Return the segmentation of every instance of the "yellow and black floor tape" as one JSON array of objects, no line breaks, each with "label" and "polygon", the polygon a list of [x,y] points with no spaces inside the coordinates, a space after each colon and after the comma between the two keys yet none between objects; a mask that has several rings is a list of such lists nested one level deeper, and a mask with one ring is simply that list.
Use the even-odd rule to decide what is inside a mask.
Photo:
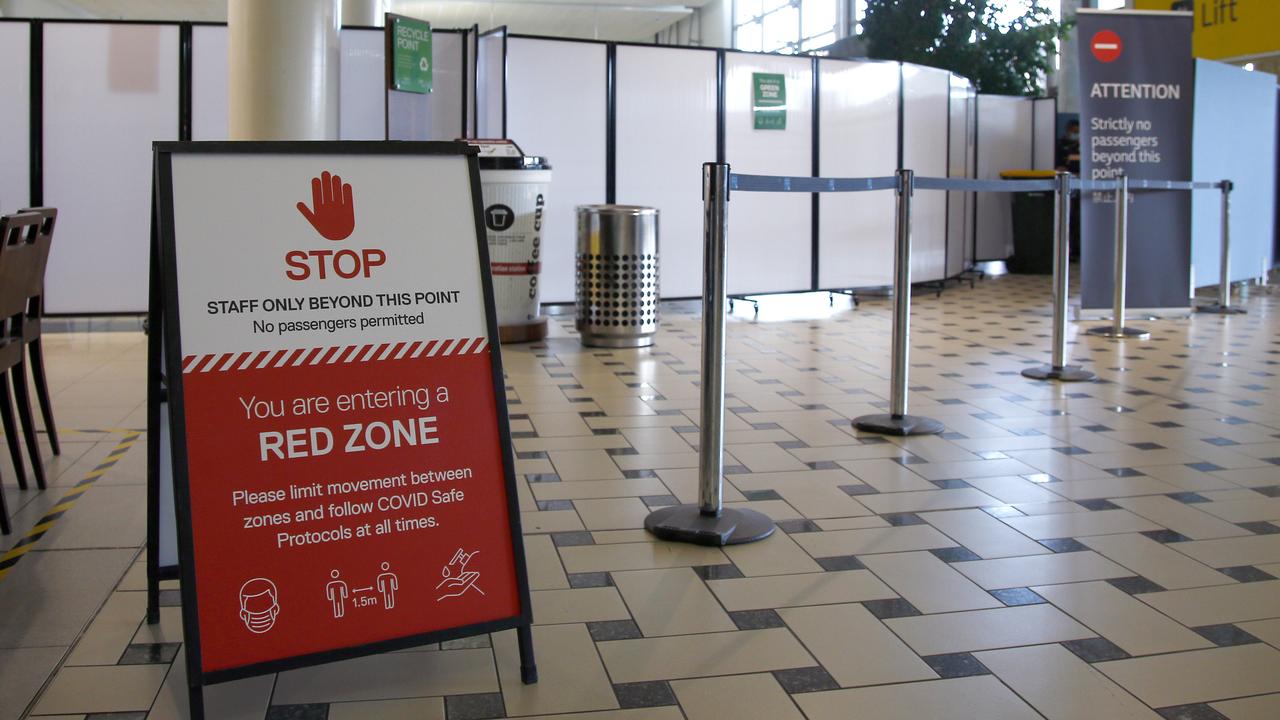
[{"label": "yellow and black floor tape", "polygon": [[[10,550],[0,557],[0,581],[4,578],[64,514],[71,509],[84,493],[121,459],[128,450],[140,441],[142,430],[122,430],[125,434],[121,440],[104,459],[71,488]],[[112,431],[80,431],[85,433],[111,432]]]}]

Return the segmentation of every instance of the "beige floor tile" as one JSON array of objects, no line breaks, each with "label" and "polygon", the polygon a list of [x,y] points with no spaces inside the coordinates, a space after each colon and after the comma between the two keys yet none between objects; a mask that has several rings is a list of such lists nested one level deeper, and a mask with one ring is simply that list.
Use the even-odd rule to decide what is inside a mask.
[{"label": "beige floor tile", "polygon": [[770,674],[757,674],[708,678],[674,681],[671,685],[688,720],[720,720],[724,718],[743,718],[756,717],[780,720],[803,720],[803,716],[791,698]]},{"label": "beige floor tile", "polygon": [[1061,500],[1059,496],[1044,488],[1043,484],[1031,482],[1020,476],[998,476],[983,478],[972,478],[967,480],[973,487],[1002,502],[1011,504],[1020,503],[1038,503],[1051,502]]},{"label": "beige floor tile", "polygon": [[759,577],[708,581],[708,585],[725,608],[731,611],[856,602],[897,597],[892,590],[867,570],[853,570],[794,575]]},{"label": "beige floor tile", "polygon": [[728,559],[720,549],[709,547],[675,543],[650,543],[646,542],[609,545],[579,546],[559,548],[566,569],[569,573],[635,570],[670,567],[685,567],[728,563]]},{"label": "beige floor tile", "polygon": [[1238,627],[1265,642],[1280,649],[1280,619],[1265,620],[1237,623]]},{"label": "beige floor tile", "polygon": [[833,485],[804,484],[795,486],[785,485],[775,489],[782,498],[805,517],[811,519],[862,516],[871,515],[871,511],[858,501]]},{"label": "beige floor tile", "polygon": [[1071,500],[1097,499],[1102,498],[1112,499],[1121,497],[1164,494],[1181,491],[1179,487],[1148,477],[1109,477],[1102,479],[1073,479],[1051,484],[1048,489]]},{"label": "beige floor tile", "polygon": [[54,673],[67,651],[64,646],[0,649],[0,718],[20,718],[47,681]]},{"label": "beige floor tile", "polygon": [[985,589],[1009,588],[1086,581],[1130,576],[1133,572],[1091,551],[1081,551],[1037,556],[1015,557],[957,563],[952,566]]},{"label": "beige floor tile", "polygon": [[1148,520],[1123,509],[1102,510],[1085,513],[1070,513],[1019,518],[1003,518],[1004,522],[1033,539],[1040,540],[1046,539],[1161,530],[1160,526]]},{"label": "beige floor tile", "polygon": [[689,567],[612,573],[613,579],[642,633],[647,637],[736,630],[735,625],[701,579]]},{"label": "beige floor tile", "polygon": [[981,718],[985,720],[1039,720],[1040,716],[997,680],[989,676],[983,676],[844,690],[800,694],[796,696],[797,702],[810,720],[848,720],[856,716],[860,720],[921,720],[925,718]]},{"label": "beige floor tile", "polygon": [[1119,534],[1111,535],[1075,538],[1091,549],[1167,589],[1179,589],[1215,585],[1234,584],[1234,580],[1172,549],[1168,545],[1160,543],[1140,534]]},{"label": "beige floor tile", "polygon": [[613,620],[625,620],[630,618],[627,608],[615,588],[611,587],[559,590],[543,590],[530,592],[535,623],[544,624],[580,623]]},{"label": "beige floor tile", "polygon": [[531,686],[520,682],[519,656],[515,630],[493,634],[494,655],[508,717],[616,709],[618,705],[611,683],[585,625],[535,626],[533,633],[535,652],[538,659],[539,681]]},{"label": "beige floor tile", "polygon": [[1143,594],[1135,597],[1189,627],[1242,621],[1268,619],[1280,617],[1280,580],[1267,581]]},{"label": "beige floor tile", "polygon": [[1257,565],[1280,562],[1280,534],[1271,534],[1234,538],[1227,538],[1177,543],[1171,544],[1173,548],[1211,567],[1229,567],[1245,565]]},{"label": "beige floor tile", "polygon": [[[871,486],[881,493],[936,490],[937,486],[902,465],[887,458],[878,458],[836,462],[863,483]],[[874,445],[864,447],[880,448],[890,444]]]},{"label": "beige floor tile", "polygon": [[579,531],[584,529],[582,521],[574,510],[554,510],[552,511],[537,511],[521,512],[521,529],[526,534],[549,533],[557,532]]},{"label": "beige floor tile", "polygon": [[[1198,509],[1232,523],[1255,522],[1262,522],[1280,519],[1280,498],[1267,497],[1255,500],[1244,500],[1225,502],[1198,503]],[[1280,480],[1280,476],[1275,479]]]},{"label": "beige floor tile", "polygon": [[341,703],[333,703],[328,707],[328,720],[442,720],[446,718],[443,698],[420,698],[415,699],[370,701]]},{"label": "beige floor tile", "polygon": [[864,556],[862,562],[891,588],[923,613],[927,614],[1004,606],[1001,602],[929,552],[911,552]]},{"label": "beige floor tile", "polygon": [[1096,634],[1049,604],[1031,605],[889,619],[884,623],[919,654],[928,655],[994,649],[1093,637]]},{"label": "beige floor tile", "polygon": [[669,427],[626,427],[621,430],[622,434],[639,453],[648,454],[686,453],[691,451],[691,445],[679,434],[675,432]]},{"label": "beige floor tile", "polygon": [[862,496],[861,502],[875,513],[883,514],[964,508],[991,507],[1004,503],[984,493],[972,488],[959,488],[957,489],[938,489],[927,491],[915,491]]},{"label": "beige floor tile", "polygon": [[1037,471],[1035,467],[1012,457],[1008,459],[980,460],[917,464],[912,466],[913,471],[928,480],[959,479],[1029,474]]},{"label": "beige floor tile", "polygon": [[793,539],[813,557],[823,557],[923,550],[955,546],[954,542],[928,525],[911,525],[905,526],[812,532],[794,535]]},{"label": "beige floor tile", "polygon": [[770,629],[600,642],[597,647],[613,682],[620,683],[764,672],[787,668],[810,667],[817,663],[786,628]]},{"label": "beige floor tile", "polygon": [[1131,692],[1150,706],[1157,708],[1234,698],[1251,695],[1280,692],[1280,651],[1265,644],[1252,644],[1098,663],[1094,667]]},{"label": "beige floor tile", "polygon": [[528,572],[529,582],[531,590],[568,589],[569,584],[555,547],[549,535],[525,535],[524,540],[526,565]]},{"label": "beige floor tile", "polygon": [[1148,708],[1127,692],[1060,645],[1053,644],[982,652],[975,656],[1001,680],[1049,720],[1160,720],[1160,716]]},{"label": "beige floor tile", "polygon": [[66,665],[113,665],[117,663],[144,619],[147,604],[145,592],[114,592],[78,641],[73,651],[66,661]]},{"label": "beige floor tile", "polygon": [[570,500],[627,497],[636,497],[667,494],[669,488],[658,478],[638,478],[636,479],[587,481],[569,482],[532,483],[530,488],[535,498],[540,501],[557,500]]},{"label": "beige floor tile", "polygon": [[[204,692],[206,718],[222,720],[261,720],[266,714],[276,680],[276,675],[264,675],[208,686]],[[178,659],[172,666],[148,715],[148,720],[189,720],[189,705],[185,665],[180,654]]]},{"label": "beige floor tile", "polygon": [[1198,540],[1249,535],[1249,531],[1202,511],[1199,507],[1215,503],[1204,503],[1186,504],[1162,495],[1143,497],[1119,498],[1112,501],[1116,504],[1193,540]]},{"label": "beige floor tile", "polygon": [[279,673],[272,697],[273,704],[297,704],[322,703],[498,692],[498,678],[493,665],[493,654],[488,648],[425,652],[408,652],[380,654]]},{"label": "beige floor tile", "polygon": [[548,715],[530,716],[526,720],[686,720],[678,706],[672,705],[661,707],[579,713]]},{"label": "beige floor tile", "polygon": [[845,530],[875,528],[887,528],[891,525],[884,519],[874,515],[846,518],[819,518],[814,521],[822,530]]},{"label": "beige floor tile", "polygon": [[646,517],[652,511],[638,498],[617,498],[611,499],[577,500],[573,503],[587,530],[604,530],[642,528]]},{"label": "beige floor tile", "polygon": [[821,664],[843,688],[895,682],[906,682],[937,678],[936,673],[865,608],[856,603],[824,606],[780,609],[779,614]]},{"label": "beige floor tile", "polygon": [[924,520],[982,558],[994,558],[1052,553],[1048,548],[1028,538],[982,510],[968,509],[927,513],[920,515]]},{"label": "beige floor tile", "polygon": [[56,674],[32,710],[33,714],[72,714],[77,713],[146,711],[150,709],[169,670],[167,665],[127,665],[120,666],[65,667]]},{"label": "beige floor tile", "polygon": [[[743,574],[749,577],[768,575],[777,575],[819,572],[823,569],[784,532],[776,531],[770,537],[758,542],[724,546],[724,552]],[[776,515],[770,515],[775,521],[781,519]]]},{"label": "beige floor tile", "polygon": [[[666,469],[654,469],[663,484],[668,489],[661,492],[649,493],[645,494],[662,494],[667,491],[673,494],[683,503],[693,504],[699,502],[699,481],[697,468],[695,464],[686,468]],[[745,497],[730,482],[723,485],[724,503],[745,501]]]},{"label": "beige floor tile", "polygon": [[540,438],[571,436],[589,436],[593,434],[591,429],[577,412],[551,413],[529,413],[529,420]]},{"label": "beige floor tile", "polygon": [[806,519],[803,514],[783,500],[762,500],[756,501],[732,502],[728,501],[724,502],[724,508],[749,509],[762,513],[774,521]]},{"label": "beige floor tile", "polygon": [[623,473],[603,449],[585,449],[581,450],[553,450],[547,453],[561,480],[567,482],[591,480],[610,480],[623,478]]},{"label": "beige floor tile", "polygon": [[803,471],[808,467],[785,450],[770,442],[769,443],[737,444],[729,448],[739,462],[754,473],[760,473],[794,471]]},{"label": "beige floor tile", "polygon": [[1273,720],[1280,716],[1280,694],[1265,695],[1211,703],[1210,707],[1232,720]]},{"label": "beige floor tile", "polygon": [[644,529],[629,529],[627,530],[613,530],[595,531],[590,534],[596,544],[614,544],[644,542],[664,542]]},{"label": "beige floor tile", "polygon": [[1023,503],[1011,505],[1017,510],[1025,515],[1031,516],[1038,515],[1048,515],[1070,513],[1083,513],[1091,511],[1076,503],[1068,501],[1058,501],[1046,503]]},{"label": "beige floor tile", "polygon": [[1182,626],[1138,600],[1105,582],[1088,582],[1035,587],[1031,589],[1133,656],[1173,652],[1212,647],[1211,642]]}]

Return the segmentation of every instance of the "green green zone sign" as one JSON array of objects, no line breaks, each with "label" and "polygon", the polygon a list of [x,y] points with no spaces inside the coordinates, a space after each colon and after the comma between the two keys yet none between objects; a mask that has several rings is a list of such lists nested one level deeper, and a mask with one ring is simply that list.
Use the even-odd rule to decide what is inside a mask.
[{"label": "green green zone sign", "polygon": [[392,66],[393,90],[423,94],[432,92],[433,74],[431,26],[429,22],[403,17],[394,17],[392,21]]},{"label": "green green zone sign", "polygon": [[753,102],[754,130],[769,129],[786,130],[786,89],[785,76],[781,74],[765,73],[753,73]]}]

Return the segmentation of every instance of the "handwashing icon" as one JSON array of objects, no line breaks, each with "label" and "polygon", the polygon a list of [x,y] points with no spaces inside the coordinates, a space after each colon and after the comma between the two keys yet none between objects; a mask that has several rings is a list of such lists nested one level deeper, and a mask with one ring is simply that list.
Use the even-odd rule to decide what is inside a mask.
[{"label": "handwashing icon", "polygon": [[467,570],[466,566],[479,551],[468,553],[459,548],[450,560],[442,569],[443,580],[438,584],[436,589],[445,593],[437,598],[437,601],[460,596],[473,589],[482,595],[486,595],[482,589],[476,584],[480,576],[480,572]]}]

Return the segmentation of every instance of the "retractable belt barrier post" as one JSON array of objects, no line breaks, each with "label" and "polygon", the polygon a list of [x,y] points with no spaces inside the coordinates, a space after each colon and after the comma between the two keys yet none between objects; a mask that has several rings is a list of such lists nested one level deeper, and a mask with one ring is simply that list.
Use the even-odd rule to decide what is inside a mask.
[{"label": "retractable belt barrier post", "polygon": [[1111,325],[1091,328],[1087,333],[1112,338],[1129,338],[1142,340],[1150,338],[1150,333],[1144,330],[1125,326],[1125,293],[1127,266],[1127,233],[1129,182],[1126,176],[1121,175],[1116,179],[1115,202],[1113,289],[1113,316]]},{"label": "retractable belt barrier post", "polygon": [[766,515],[749,509],[727,509],[723,507],[723,438],[725,363],[725,336],[727,203],[729,198],[730,165],[719,163],[704,163],[703,168],[704,233],[704,269],[702,371],[700,428],[699,501],[697,505],[679,505],[659,509],[647,516],[644,527],[658,538],[716,546],[751,542],[767,538],[776,527]]},{"label": "retractable belt barrier post", "polygon": [[1067,382],[1089,381],[1095,378],[1094,373],[1066,364],[1066,337],[1069,273],[1069,248],[1071,177],[1069,173],[1057,172],[1055,179],[1055,211],[1053,289],[1054,296],[1051,361],[1049,365],[1024,369],[1021,374],[1026,377],[1041,380],[1057,380]]},{"label": "retractable belt barrier post", "polygon": [[1245,314],[1245,309],[1232,307],[1230,303],[1231,288],[1230,283],[1230,194],[1233,188],[1232,182],[1228,180],[1223,180],[1220,185],[1221,191],[1221,231],[1220,268],[1218,300],[1215,304],[1196,307],[1198,312],[1227,315],[1232,314]]},{"label": "retractable belt barrier post", "polygon": [[934,419],[907,415],[907,404],[911,283],[910,279],[911,201],[915,184],[913,170],[900,169],[898,173],[894,286],[894,305],[890,386],[890,414],[865,415],[854,419],[853,426],[860,431],[903,436],[910,435],[937,434],[943,430],[943,425]]}]

